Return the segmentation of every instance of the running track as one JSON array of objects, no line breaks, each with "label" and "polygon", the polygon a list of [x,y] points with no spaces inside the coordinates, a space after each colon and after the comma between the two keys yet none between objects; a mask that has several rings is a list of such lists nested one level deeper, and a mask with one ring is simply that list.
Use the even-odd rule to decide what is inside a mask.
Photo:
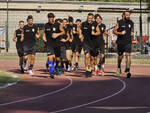
[{"label": "running track", "polygon": [[44,71],[45,65],[43,62],[36,62],[34,69],[35,73],[35,77],[31,77],[26,74],[19,74],[17,62],[15,61],[0,61],[0,70],[10,72],[21,77],[23,79],[19,83],[13,86],[0,90],[0,113],[149,113],[150,111],[150,66],[132,66],[131,73],[132,71],[133,75],[131,79],[126,79],[124,74],[117,76],[115,75],[116,65],[106,65],[105,70],[108,74],[105,76],[97,76],[90,78],[84,78],[84,72],[82,69],[77,72],[66,73],[62,76],[57,77],[53,80],[49,78],[47,73]]}]

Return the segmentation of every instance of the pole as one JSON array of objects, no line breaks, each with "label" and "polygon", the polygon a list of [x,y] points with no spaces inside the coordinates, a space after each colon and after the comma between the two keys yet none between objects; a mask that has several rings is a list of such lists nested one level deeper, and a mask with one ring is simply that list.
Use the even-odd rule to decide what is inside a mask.
[{"label": "pole", "polygon": [[140,0],[140,15],[139,19],[140,23],[140,51],[142,55],[143,44],[142,46],[143,43],[142,42],[142,0]]},{"label": "pole", "polygon": [[9,26],[8,21],[9,23],[8,14],[8,2],[10,1],[7,0],[7,16],[6,29],[6,52],[8,52],[8,47],[9,43],[8,38],[8,24]]},{"label": "pole", "polygon": [[148,44],[150,42],[149,35],[149,20],[147,18],[147,30],[148,40]]}]

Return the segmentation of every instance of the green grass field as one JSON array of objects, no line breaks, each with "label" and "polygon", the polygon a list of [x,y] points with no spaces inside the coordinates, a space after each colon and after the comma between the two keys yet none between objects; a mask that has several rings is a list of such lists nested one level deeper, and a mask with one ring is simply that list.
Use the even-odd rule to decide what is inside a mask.
[{"label": "green grass field", "polygon": [[[150,65],[150,59],[140,58],[142,59],[136,58],[132,58],[131,61],[132,61],[132,65]],[[17,61],[18,60],[18,56],[7,56],[3,57],[5,56],[0,56],[0,61],[3,60],[8,60]],[[115,58],[106,58],[106,64],[117,64],[117,57]],[[42,61],[46,62],[47,57],[45,56],[36,56],[36,61]],[[83,62],[84,61],[84,57],[81,57],[80,60],[80,62]],[[125,60],[124,58],[122,63],[125,64]]]},{"label": "green grass field", "polygon": [[0,86],[2,86],[8,83],[13,83],[18,81],[19,80],[21,79],[17,77],[18,78],[15,78],[10,74],[4,72],[0,72]]}]

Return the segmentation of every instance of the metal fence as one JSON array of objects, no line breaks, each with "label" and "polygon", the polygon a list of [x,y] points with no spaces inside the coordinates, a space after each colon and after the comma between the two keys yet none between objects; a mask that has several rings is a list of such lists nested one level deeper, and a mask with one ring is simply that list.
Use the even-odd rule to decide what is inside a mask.
[{"label": "metal fence", "polygon": [[[54,10],[52,11],[48,9],[42,10],[38,12],[36,11],[38,10],[30,10],[22,9],[24,10],[8,9],[10,10],[2,9],[0,7],[0,26],[5,26],[7,29],[7,22],[8,24],[8,31],[5,33],[8,34],[8,43],[6,43],[8,47],[4,47],[10,49],[8,50],[12,52],[16,52],[15,49],[15,44],[12,40],[14,32],[19,26],[18,27],[18,23],[20,20],[24,20],[26,24],[26,19],[28,15],[32,14],[34,18],[34,22],[37,23],[42,24],[47,22],[47,14],[50,12],[54,12],[56,16],[56,18],[67,18],[69,14],[70,15],[73,16],[75,20],[79,18],[83,21],[85,21],[87,17],[87,15],[90,11],[84,11],[81,12],[74,10],[67,11],[62,9],[63,10]],[[116,25],[117,21],[117,19],[120,19],[123,10],[120,9],[120,12],[110,11],[105,9],[104,11],[101,11],[102,9],[99,11],[91,11],[92,12],[95,14],[95,13],[99,13],[103,18],[103,23],[106,24],[107,29],[108,29]],[[139,28],[139,13],[136,12],[131,15],[131,19],[133,20],[135,25],[134,26],[135,38],[140,35]],[[147,13],[143,13],[143,35],[149,37],[149,24],[147,20],[148,16],[148,14]],[[108,48],[112,47],[111,43],[112,45],[111,39],[108,39],[107,45],[108,43]],[[7,41],[7,35],[3,35],[5,36],[5,40]],[[109,31],[112,35],[112,29],[111,29]],[[10,4],[9,7],[11,7]],[[150,41],[149,39],[148,41]]]}]

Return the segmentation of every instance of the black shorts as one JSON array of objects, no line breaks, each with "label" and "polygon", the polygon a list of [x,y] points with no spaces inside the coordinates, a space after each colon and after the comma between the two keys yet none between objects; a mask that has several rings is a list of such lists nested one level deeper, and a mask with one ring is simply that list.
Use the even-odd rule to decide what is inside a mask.
[{"label": "black shorts", "polygon": [[97,49],[94,49],[90,51],[90,55],[94,57],[97,57],[99,53]]},{"label": "black shorts", "polygon": [[120,44],[117,44],[117,50],[119,57],[121,54],[122,56],[124,52],[129,53],[131,53],[132,48],[132,44],[128,44],[124,45]]},{"label": "black shorts", "polygon": [[102,45],[97,48],[99,49],[97,49],[99,54],[105,54],[105,47],[106,46]]},{"label": "black shorts", "polygon": [[23,47],[16,47],[18,56],[21,57],[23,57],[24,56]]},{"label": "black shorts", "polygon": [[60,47],[55,47],[47,46],[46,50],[47,52],[47,56],[54,55],[57,57],[60,57]]},{"label": "black shorts", "polygon": [[72,45],[71,49],[72,49],[73,52],[76,52],[81,53],[82,47],[82,45],[74,45],[76,44]]},{"label": "black shorts", "polygon": [[97,55],[97,53],[96,49],[95,49],[91,47],[87,44],[84,43],[83,45],[84,53],[85,55],[89,53],[90,55],[95,56]]},{"label": "black shorts", "polygon": [[24,56],[25,56],[29,54],[35,54],[36,52],[35,46],[23,46],[23,50]]},{"label": "black shorts", "polygon": [[55,56],[57,57],[61,57],[61,47],[55,47],[54,50]]},{"label": "black shorts", "polygon": [[65,46],[61,46],[60,48],[61,52],[59,53],[61,53],[60,58],[62,59],[66,59],[66,47]]},{"label": "black shorts", "polygon": [[70,42],[66,42],[65,44],[66,48],[66,50],[71,50],[71,46],[72,46]]}]

